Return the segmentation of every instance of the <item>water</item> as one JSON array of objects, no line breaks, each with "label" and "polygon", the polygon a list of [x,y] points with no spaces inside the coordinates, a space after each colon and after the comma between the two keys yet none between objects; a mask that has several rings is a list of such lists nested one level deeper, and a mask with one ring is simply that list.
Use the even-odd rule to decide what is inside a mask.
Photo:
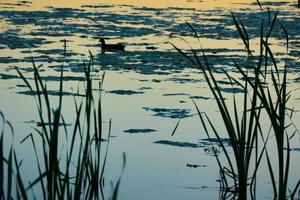
[{"label": "water", "polygon": [[[223,81],[222,87],[229,98],[242,91],[238,88],[232,88],[220,69],[225,69],[235,76],[232,59],[243,60],[247,55],[232,21],[231,12],[241,19],[249,31],[252,46],[258,50],[258,23],[262,15],[256,2],[248,0],[242,3],[233,0],[221,1],[180,1],[104,1],[100,3],[94,0],[70,2],[52,1],[10,1],[0,0],[0,91],[1,95],[0,108],[12,123],[17,134],[15,142],[24,160],[30,160],[32,150],[27,146],[18,142],[31,132],[38,119],[34,102],[23,82],[17,75],[14,67],[19,67],[26,76],[32,76],[31,57],[39,64],[43,64],[41,69],[54,100],[58,85],[60,66],[64,66],[66,78],[64,89],[66,95],[64,111],[67,122],[72,123],[73,113],[73,95],[83,77],[83,60],[87,60],[90,51],[95,57],[94,77],[99,80],[99,76],[105,71],[103,99],[103,111],[105,123],[112,119],[112,135],[107,174],[110,180],[116,180],[120,173],[122,152],[126,152],[127,164],[120,188],[120,199],[196,199],[200,197],[207,199],[218,199],[218,169],[215,159],[207,153],[207,146],[200,141],[206,137],[190,97],[195,99],[201,110],[206,111],[216,124],[219,131],[224,129],[215,103],[199,70],[195,68],[172,47],[171,43],[185,50],[189,50],[190,46],[199,50],[200,45],[185,22],[192,24],[201,37],[201,44],[214,66],[218,78]],[[283,31],[274,32],[270,41],[276,57],[284,59],[290,65],[289,88],[294,91],[290,104],[297,112],[300,106],[299,77],[299,37],[300,24],[299,9],[295,6],[296,0],[264,3],[263,8],[269,7],[273,13],[278,9],[280,18],[290,34],[289,56],[285,56],[285,39]],[[290,188],[295,184],[299,175],[299,135],[297,134],[292,143],[292,166]],[[124,43],[127,51],[102,54],[98,41],[99,37],[107,37],[107,43]],[[258,190],[258,199],[272,197],[272,190],[268,173],[261,171],[259,175],[263,179]],[[29,178],[32,170],[29,162],[23,166]],[[171,134],[179,118],[183,118],[174,136]],[[63,56],[63,40],[67,40],[67,56]],[[299,114],[295,112],[294,122],[299,129]],[[193,168],[189,165],[198,165],[202,167]]]}]

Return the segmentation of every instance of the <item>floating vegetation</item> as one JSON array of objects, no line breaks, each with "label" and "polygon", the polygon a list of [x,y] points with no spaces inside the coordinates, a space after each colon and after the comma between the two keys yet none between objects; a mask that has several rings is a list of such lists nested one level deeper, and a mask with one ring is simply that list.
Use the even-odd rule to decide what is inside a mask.
[{"label": "floating vegetation", "polygon": [[220,87],[219,89],[224,92],[229,93],[243,93],[244,91],[244,89],[240,88],[230,87],[232,88],[222,88]]},{"label": "floating vegetation", "polygon": [[[1,32],[0,35],[0,44],[4,45],[11,49],[24,48],[33,47],[38,47],[42,45],[43,44],[47,44],[52,43],[43,38],[26,38],[18,36],[16,33],[11,32],[7,32],[5,33]],[[1,13],[0,15],[1,17]]]},{"label": "floating vegetation", "polygon": [[211,98],[204,96],[190,96],[190,98],[195,99],[200,99],[207,100]]},{"label": "floating vegetation", "polygon": [[0,78],[3,79],[19,79],[19,76],[15,75],[7,74],[0,73]]},{"label": "floating vegetation", "polygon": [[300,148],[298,148],[294,147],[296,148],[291,148],[287,149],[289,148],[284,148],[285,150],[294,151],[299,151],[300,153]]},{"label": "floating vegetation", "polygon": [[28,6],[33,3],[29,1],[24,1],[20,0],[22,1],[17,1],[17,3],[5,3],[7,2],[3,3],[0,3],[0,6]]},{"label": "floating vegetation", "polygon": [[[44,94],[43,91],[32,91],[28,90],[26,91],[21,91],[17,92],[17,94],[26,95],[42,95]],[[84,94],[75,93],[69,92],[63,92],[62,94],[65,96],[82,96],[82,97],[86,95]],[[49,90],[48,92],[47,90],[47,95],[55,96],[59,96],[60,94],[60,92],[58,91],[53,91]]]},{"label": "floating vegetation", "polygon": [[[32,120],[28,120],[30,121],[25,121],[25,123],[35,124],[37,126],[45,126],[43,125],[47,126],[54,125],[52,122],[52,124],[48,123],[49,122],[43,123],[38,121]],[[59,126],[72,126],[72,124],[70,123],[59,123]]]},{"label": "floating vegetation", "polygon": [[10,57],[0,57],[0,63],[14,63],[21,62],[21,60],[19,59],[13,58],[9,56]]},{"label": "floating vegetation", "polygon": [[219,156],[221,152],[220,147],[212,146],[208,146],[204,148],[204,152],[206,155],[216,157],[214,156]]},{"label": "floating vegetation", "polygon": [[187,163],[186,166],[190,168],[198,168],[207,167],[207,165],[203,164],[201,165],[197,164],[193,164]]},{"label": "floating vegetation", "polygon": [[152,115],[156,116],[170,118],[185,118],[190,116],[190,110],[186,109],[175,109],[159,108],[155,108],[143,107],[143,109],[147,111],[151,111],[155,113],[155,114]]},{"label": "floating vegetation", "polygon": [[204,145],[211,145],[211,143],[215,143],[216,145],[221,146],[221,144],[219,144],[221,141],[222,145],[223,145],[227,147],[231,146],[231,140],[228,138],[203,138],[205,139],[201,139],[199,143],[203,144]]},{"label": "floating vegetation", "polygon": [[157,140],[159,141],[155,141],[154,143],[159,144],[168,145],[176,147],[192,148],[197,148],[202,147],[204,146],[196,143],[184,142],[175,141],[165,140]]},{"label": "floating vegetation", "polygon": [[129,129],[125,130],[122,132],[134,134],[139,133],[145,133],[143,134],[150,133],[158,131],[154,129]]},{"label": "floating vegetation", "polygon": [[141,91],[127,90],[113,90],[109,91],[106,92],[119,95],[131,95],[138,94],[142,94],[145,92]]},{"label": "floating vegetation", "polygon": [[189,94],[183,93],[165,93],[167,94],[163,94],[163,96],[186,96]]},{"label": "floating vegetation", "polygon": [[152,90],[154,88],[150,87],[142,87],[137,90]]}]

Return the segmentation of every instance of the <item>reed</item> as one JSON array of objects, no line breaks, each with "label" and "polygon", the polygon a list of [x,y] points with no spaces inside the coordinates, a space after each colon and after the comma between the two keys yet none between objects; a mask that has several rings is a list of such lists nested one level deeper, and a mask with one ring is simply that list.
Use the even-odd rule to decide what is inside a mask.
[{"label": "reed", "polygon": [[[104,191],[104,181],[105,169],[109,147],[109,142],[111,130],[111,121],[109,122],[107,142],[103,142],[102,112],[101,93],[104,77],[104,73],[99,83],[97,89],[97,95],[95,95],[92,76],[92,69],[94,65],[94,58],[90,51],[90,57],[87,63],[83,62],[83,67],[85,76],[84,89],[84,97],[79,99],[74,98],[75,120],[71,130],[66,125],[63,115],[63,87],[64,81],[63,68],[61,68],[59,85],[58,100],[58,106],[53,106],[53,99],[50,100],[46,84],[43,80],[42,76],[39,70],[41,66],[37,66],[32,58],[33,72],[33,81],[28,80],[17,67],[17,72],[31,92],[35,100],[40,122],[40,128],[35,128],[37,135],[32,133],[27,135],[21,142],[22,143],[29,141],[33,148],[33,153],[38,171],[38,176],[27,185],[28,180],[24,181],[22,177],[21,162],[17,156],[12,144],[9,147],[8,157],[4,153],[4,139],[5,127],[9,127],[12,133],[14,133],[11,124],[5,120],[4,115],[0,111],[0,115],[2,122],[0,140],[0,177],[1,199],[43,199],[47,200],[64,199],[117,199],[121,176],[116,186],[108,198]],[[125,167],[125,153],[124,155],[123,171]],[[7,175],[4,178],[5,170]]]},{"label": "reed", "polygon": [[[249,176],[249,170],[252,158],[253,151],[257,142],[257,137],[261,130],[260,123],[260,114],[262,109],[259,105],[257,94],[257,89],[250,91],[249,86],[247,82],[241,85],[244,89],[243,100],[243,104],[242,108],[239,108],[237,104],[235,95],[233,95],[233,112],[230,111],[221,89],[203,50],[202,53],[203,61],[197,56],[197,52],[192,49],[193,57],[189,56],[178,48],[175,47],[180,53],[186,57],[195,65],[200,69],[215,99],[226,129],[227,134],[229,137],[234,155],[234,160],[229,156],[229,152],[224,145],[218,132],[210,119],[205,113],[201,112],[195,101],[194,103],[206,134],[209,139],[211,139],[210,128],[216,138],[224,153],[227,161],[226,165],[222,164],[217,153],[214,154],[217,160],[220,169],[221,185],[222,193],[220,198],[228,198],[228,193],[230,198],[247,199],[247,187],[250,183],[254,183]],[[258,168],[262,153],[258,154],[257,150],[255,153],[256,160],[255,164]],[[200,40],[197,33],[190,24],[188,24],[198,39]],[[233,85],[233,79],[224,71]],[[213,143],[210,144],[214,147],[211,149],[215,149]],[[253,171],[252,178],[255,177]],[[239,114],[241,109],[241,114]]]},{"label": "reed", "polygon": [[[13,145],[14,131],[9,121],[7,121],[3,113],[0,110],[0,119],[1,117],[0,124],[1,122],[0,131],[0,183],[0,198],[3,199],[10,199],[12,196],[12,192],[15,185],[14,184],[13,168],[14,162],[14,149]],[[6,134],[4,134],[8,132],[10,132],[11,137],[9,139],[6,138]],[[7,143],[8,140],[12,140],[11,141],[9,145],[8,148],[6,147]],[[6,154],[5,149],[8,149],[8,157]],[[18,195],[20,195],[19,192]]]},{"label": "reed", "polygon": [[[273,20],[268,25],[266,31],[264,28],[264,21],[262,17],[261,24],[260,47],[259,58],[254,69],[255,76],[258,76],[258,81],[254,82],[248,74],[244,71],[242,67],[235,62],[235,65],[246,82],[250,85],[253,90],[257,90],[257,95],[265,112],[267,113],[276,142],[278,163],[278,170],[277,181],[275,181],[274,164],[272,164],[267,150],[265,152],[273,188],[274,199],[286,199],[288,196],[288,182],[290,166],[290,140],[294,134],[288,132],[287,129],[293,122],[289,122],[289,116],[292,116],[293,110],[288,107],[288,103],[291,97],[291,93],[288,89],[287,78],[289,68],[285,63],[281,71],[277,65],[278,62],[275,58],[268,41],[273,31],[279,31],[274,28],[276,23],[279,23],[283,33],[285,34],[287,54],[289,50],[288,47],[289,38],[287,30],[282,23],[278,22],[277,16],[278,14],[278,10],[272,17],[269,11],[268,14],[268,18]],[[289,196],[293,199],[295,195],[296,191],[299,186],[299,182]],[[235,23],[236,27],[240,27],[238,23]],[[240,35],[242,37],[241,32]]]},{"label": "reed", "polygon": [[[250,46],[250,39],[244,24],[232,14],[233,21],[238,33],[244,44],[251,66],[246,69],[235,60],[233,62],[235,67],[241,75],[241,81],[231,76],[224,69],[224,72],[231,83],[239,86],[244,90],[242,104],[237,104],[235,95],[232,96],[233,110],[229,109],[228,103],[225,99],[208,58],[201,47],[201,57],[196,50],[192,49],[190,54],[184,52],[174,45],[174,48],[194,65],[200,69],[214,97],[232,146],[233,158],[229,157],[229,150],[225,148],[220,137],[220,133],[216,129],[213,123],[205,113],[201,112],[195,101],[194,103],[207,137],[211,139],[211,131],[217,139],[225,155],[227,164],[222,164],[216,152],[215,156],[220,169],[221,185],[222,192],[221,198],[247,199],[248,185],[250,189],[251,198],[255,200],[256,190],[256,174],[264,154],[266,156],[266,160],[272,183],[274,199],[286,199],[288,196],[288,182],[290,162],[290,141],[292,134],[287,133],[287,129],[291,124],[287,123],[287,117],[290,111],[287,105],[291,95],[287,87],[288,66],[284,65],[282,70],[279,70],[275,57],[268,42],[274,29],[276,23],[279,23],[282,31],[285,35],[287,51],[288,53],[288,32],[282,23],[277,22],[278,11],[272,16],[268,9],[268,19],[270,19],[266,27],[262,16],[260,32],[260,49],[257,61]],[[267,150],[267,146],[270,134],[274,134],[276,139],[277,154],[278,160],[278,175],[274,174],[274,168],[276,167],[271,160]],[[266,113],[270,122],[270,132],[265,133],[261,127],[260,120],[262,113]],[[300,184],[299,181],[289,196],[293,199]],[[201,45],[199,36],[194,28],[189,23],[188,25]],[[254,170],[250,172],[251,162]],[[262,142],[257,141],[261,135]],[[263,10],[258,0],[261,10]],[[230,181],[233,185],[229,185]]]},{"label": "reed", "polygon": [[[33,146],[37,164],[39,175],[26,189],[26,191],[30,190],[38,185],[41,188],[43,199],[104,199],[103,182],[104,184],[104,173],[109,143],[111,123],[109,125],[108,141],[106,145],[102,142],[103,132],[102,134],[102,127],[101,89],[104,77],[103,75],[98,87],[98,100],[93,93],[93,88],[91,70],[94,64],[91,52],[89,62],[83,64],[85,79],[85,91],[84,98],[80,100],[74,99],[75,112],[76,114],[73,129],[69,134],[62,114],[63,100],[63,69],[61,69],[58,97],[58,105],[55,110],[51,104],[48,93],[47,86],[43,81],[38,67],[32,59],[34,74],[34,84],[30,84],[27,78],[17,69],[19,75],[30,90],[35,99],[38,112],[41,123],[41,128],[36,130],[42,142],[42,156],[39,156],[35,137],[31,134],[26,137],[22,142],[29,139]],[[60,141],[63,137],[64,132],[66,140],[64,144]],[[61,156],[64,158],[62,163]],[[75,170],[72,169],[76,166]]]},{"label": "reed", "polygon": [[[4,114],[0,110],[0,119],[1,117],[0,124],[1,122],[0,131],[1,129],[0,138],[0,199],[20,199],[21,196],[25,200],[29,199],[28,198],[22,177],[21,173],[20,166],[23,162],[18,160],[14,146],[14,139],[15,133],[12,124],[5,118]],[[8,152],[5,151],[8,150]]]}]

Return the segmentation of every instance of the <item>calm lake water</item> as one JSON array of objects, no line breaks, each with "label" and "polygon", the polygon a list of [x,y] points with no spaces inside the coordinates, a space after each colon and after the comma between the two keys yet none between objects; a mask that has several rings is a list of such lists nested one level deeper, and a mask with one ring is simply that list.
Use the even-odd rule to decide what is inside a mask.
[{"label": "calm lake water", "polygon": [[[90,50],[96,59],[93,71],[94,80],[98,80],[105,71],[103,98],[103,107],[104,123],[107,131],[107,122],[112,118],[112,135],[106,174],[107,181],[116,181],[119,176],[122,164],[122,151],[127,154],[127,165],[121,182],[120,199],[141,199],[145,200],[162,199],[218,199],[218,167],[214,157],[208,153],[209,145],[205,140],[206,136],[191,99],[193,97],[201,110],[207,112],[223,137],[227,138],[213,98],[201,73],[173,48],[171,43],[185,50],[202,48],[185,22],[192,24],[199,34],[202,46],[207,54],[229,102],[234,93],[239,100],[241,89],[230,85],[222,70],[227,70],[232,76],[236,74],[232,60],[244,61],[247,55],[230,16],[232,12],[243,21],[248,30],[252,46],[258,50],[260,18],[267,13],[261,13],[256,1],[214,0],[169,0],[137,1],[123,0],[102,1],[98,0],[72,1],[18,1],[0,0],[0,109],[13,125],[16,133],[15,143],[20,156],[23,160],[24,178],[31,179],[37,167],[33,163],[32,147],[27,143],[19,143],[35,127],[38,119],[34,100],[16,72],[15,67],[20,68],[26,77],[32,77],[31,57],[38,64],[44,64],[40,69],[54,100],[58,101],[54,93],[58,90],[59,73],[62,65],[66,76],[64,88],[65,95],[64,104],[64,115],[66,122],[72,124],[74,116],[73,96],[84,76],[82,62],[88,60]],[[289,89],[293,91],[289,106],[300,111],[300,53],[299,49],[300,11],[296,6],[296,0],[284,1],[262,1],[263,8],[270,8],[272,13],[279,9],[279,18],[288,30],[290,37],[289,56],[286,55],[284,31],[274,32],[270,41],[275,57],[281,60],[278,64],[282,66],[285,61],[289,66]],[[291,177],[288,184],[292,188],[300,177],[300,137],[297,133],[291,143]],[[272,187],[266,167],[263,163],[259,175],[258,199],[272,199]],[[107,43],[123,43],[127,51],[102,54],[99,42],[100,37],[106,38]],[[295,125],[300,128],[300,113],[296,112],[293,119]],[[63,40],[67,40],[67,56],[63,56]],[[179,118],[182,119],[174,136],[171,134]],[[196,168],[187,167],[190,165],[200,165]],[[111,193],[108,186],[105,193]],[[276,161],[276,153],[271,157]]]}]

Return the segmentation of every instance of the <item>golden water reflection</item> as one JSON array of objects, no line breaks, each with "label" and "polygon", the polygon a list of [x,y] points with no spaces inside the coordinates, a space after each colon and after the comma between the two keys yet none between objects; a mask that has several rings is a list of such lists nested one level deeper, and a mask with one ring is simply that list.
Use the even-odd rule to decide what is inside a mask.
[{"label": "golden water reflection", "polygon": [[[82,5],[105,5],[103,6],[114,5],[126,5],[142,7],[164,8],[173,7],[185,8],[204,9],[208,10],[211,9],[228,9],[230,10],[235,9],[239,9],[249,7],[249,3],[256,4],[257,0],[242,0],[244,1],[236,0],[176,0],[100,0],[92,0],[86,1],[80,0],[76,1],[70,0],[63,1],[59,0],[33,0],[29,2],[23,6],[14,7],[13,4],[17,4],[21,2],[18,0],[14,0],[10,1],[6,0],[1,0],[2,6],[0,6],[0,10],[8,8],[12,9],[21,10],[28,10],[26,11],[35,10],[45,10],[50,7],[65,8],[75,8],[80,9]],[[115,6],[113,8],[113,10],[123,9],[122,8]],[[280,1],[285,2],[291,3],[291,1],[285,0]],[[7,5],[4,4],[7,3]]]}]

